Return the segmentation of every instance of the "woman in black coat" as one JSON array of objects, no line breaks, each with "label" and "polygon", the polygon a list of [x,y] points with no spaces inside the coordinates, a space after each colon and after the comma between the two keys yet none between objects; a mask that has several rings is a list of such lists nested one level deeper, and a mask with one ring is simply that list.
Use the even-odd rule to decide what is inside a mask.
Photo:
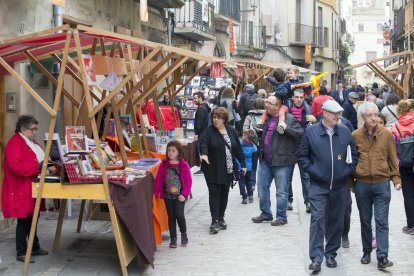
[{"label": "woman in black coat", "polygon": [[233,127],[228,125],[229,115],[228,110],[222,107],[216,107],[211,113],[211,117],[212,125],[207,128],[203,133],[200,140],[201,163],[201,168],[204,174],[209,190],[209,202],[212,221],[210,228],[210,234],[216,234],[220,229],[224,231],[227,227],[224,217],[225,211],[227,206],[229,190],[231,184],[233,180],[233,170],[239,170],[234,167],[236,157],[241,164],[243,173],[247,172],[242,147],[236,131]]}]

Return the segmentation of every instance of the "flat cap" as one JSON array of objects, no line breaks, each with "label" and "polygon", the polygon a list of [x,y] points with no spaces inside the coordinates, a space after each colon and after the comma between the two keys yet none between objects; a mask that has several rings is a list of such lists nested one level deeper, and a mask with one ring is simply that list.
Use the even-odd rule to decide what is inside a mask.
[{"label": "flat cap", "polygon": [[359,97],[358,93],[354,92],[350,92],[348,96],[349,97],[355,99],[359,99]]},{"label": "flat cap", "polygon": [[342,112],[344,109],[334,100],[328,100],[324,102],[322,106],[322,109],[329,112],[334,113]]}]

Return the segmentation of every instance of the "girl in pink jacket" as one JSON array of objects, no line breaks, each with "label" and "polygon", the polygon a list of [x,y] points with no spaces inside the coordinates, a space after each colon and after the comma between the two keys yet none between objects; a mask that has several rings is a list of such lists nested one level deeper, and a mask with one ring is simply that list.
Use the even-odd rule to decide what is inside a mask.
[{"label": "girl in pink jacket", "polygon": [[170,248],[177,248],[177,241],[176,222],[178,223],[181,234],[181,243],[184,247],[188,244],[188,240],[186,228],[186,223],[184,213],[185,201],[188,197],[191,191],[192,181],[190,168],[188,164],[184,159],[184,153],[183,148],[180,142],[173,140],[167,146],[166,153],[167,157],[161,164],[156,175],[154,192],[156,198],[164,198],[166,208],[168,216],[168,221],[170,233]]}]

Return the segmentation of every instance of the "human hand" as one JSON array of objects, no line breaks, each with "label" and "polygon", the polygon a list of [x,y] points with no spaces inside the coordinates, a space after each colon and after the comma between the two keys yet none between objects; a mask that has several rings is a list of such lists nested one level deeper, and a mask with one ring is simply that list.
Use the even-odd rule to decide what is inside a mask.
[{"label": "human hand", "polygon": [[395,183],[394,186],[395,190],[400,190],[402,186],[401,187],[401,183]]},{"label": "human hand", "polygon": [[48,167],[49,173],[54,174],[58,173],[57,172],[57,170],[56,166],[50,166],[52,167]]},{"label": "human hand", "polygon": [[185,201],[185,197],[183,195],[179,195],[178,198],[178,199],[180,202],[184,202]]},{"label": "human hand", "polygon": [[287,127],[287,124],[284,122],[280,122],[279,124],[285,131]]},{"label": "human hand", "polygon": [[208,156],[206,155],[201,155],[200,158],[201,162],[204,161],[208,164],[210,164],[209,161]]},{"label": "human hand", "polygon": [[246,168],[242,168],[243,174],[244,175],[246,175],[247,171],[247,169]]},{"label": "human hand", "polygon": [[307,122],[316,123],[317,120],[315,116],[311,115],[306,115],[305,117]]}]

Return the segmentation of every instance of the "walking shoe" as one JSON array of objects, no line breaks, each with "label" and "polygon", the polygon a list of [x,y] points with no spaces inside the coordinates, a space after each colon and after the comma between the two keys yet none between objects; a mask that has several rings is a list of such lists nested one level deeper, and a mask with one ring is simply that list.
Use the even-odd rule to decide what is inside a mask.
[{"label": "walking shoe", "polygon": [[273,226],[280,226],[284,225],[288,223],[287,221],[277,219],[277,220],[272,221],[271,224]]},{"label": "walking shoe", "polygon": [[393,266],[393,262],[388,260],[386,257],[381,257],[379,258],[378,259],[378,268],[380,269],[384,269],[388,267],[392,267]]},{"label": "walking shoe", "polygon": [[220,229],[219,226],[218,221],[214,221],[211,223],[210,230],[210,234],[216,234],[218,233]]},{"label": "walking shoe", "polygon": [[311,212],[311,206],[309,202],[307,203],[306,204],[306,212],[309,213]]},{"label": "walking shoe", "polygon": [[242,199],[242,204],[247,204],[247,199]]},{"label": "walking shoe", "polygon": [[377,247],[377,243],[375,238],[373,238],[372,241],[372,247],[373,249]]},{"label": "walking shoe", "polygon": [[334,257],[326,257],[326,266],[330,268],[334,268],[337,267],[337,263]]},{"label": "walking shoe", "polygon": [[226,230],[227,228],[227,224],[224,219],[225,218],[219,218],[218,223],[220,230]]},{"label": "walking shoe", "polygon": [[348,236],[342,236],[342,247],[345,248],[349,248],[350,246],[350,244]]},{"label": "walking shoe", "polygon": [[[16,257],[16,260],[20,262],[25,262],[25,259],[26,255],[20,255]],[[29,263],[35,263],[34,259],[31,257],[30,258]]]},{"label": "walking shoe", "polygon": [[177,239],[176,237],[172,237],[169,245],[170,248],[177,248]]},{"label": "walking shoe", "polygon": [[402,232],[406,234],[409,234],[414,235],[414,227],[409,228],[408,226],[404,226],[402,229]]},{"label": "walking shoe", "polygon": [[41,248],[38,249],[40,250],[32,251],[32,254],[30,255],[35,256],[39,256],[48,255],[48,251],[45,250]]},{"label": "walking shoe", "polygon": [[321,271],[321,263],[317,261],[313,261],[309,266],[309,270],[312,270],[313,272],[317,272]]},{"label": "walking shoe", "polygon": [[184,247],[186,247],[188,243],[188,238],[187,233],[181,233],[181,245]]},{"label": "walking shoe", "polygon": [[254,201],[254,200],[253,196],[249,196],[249,203],[253,203]]},{"label": "walking shoe", "polygon": [[203,175],[203,172],[200,170],[202,169],[198,170],[198,171],[194,173],[194,175],[198,175],[199,176]]},{"label": "walking shoe", "polygon": [[364,252],[364,253],[361,259],[361,264],[369,264],[371,261],[371,253],[367,252]]},{"label": "walking shoe", "polygon": [[287,210],[293,210],[293,207],[291,202],[288,202],[288,205]]},{"label": "walking shoe", "polygon": [[280,125],[278,125],[277,128],[277,132],[280,134],[284,134],[284,132],[285,132],[283,127]]},{"label": "walking shoe", "polygon": [[261,223],[265,221],[271,221],[274,219],[272,218],[265,218],[261,216],[256,216],[258,217],[253,217],[251,220],[255,223]]}]

